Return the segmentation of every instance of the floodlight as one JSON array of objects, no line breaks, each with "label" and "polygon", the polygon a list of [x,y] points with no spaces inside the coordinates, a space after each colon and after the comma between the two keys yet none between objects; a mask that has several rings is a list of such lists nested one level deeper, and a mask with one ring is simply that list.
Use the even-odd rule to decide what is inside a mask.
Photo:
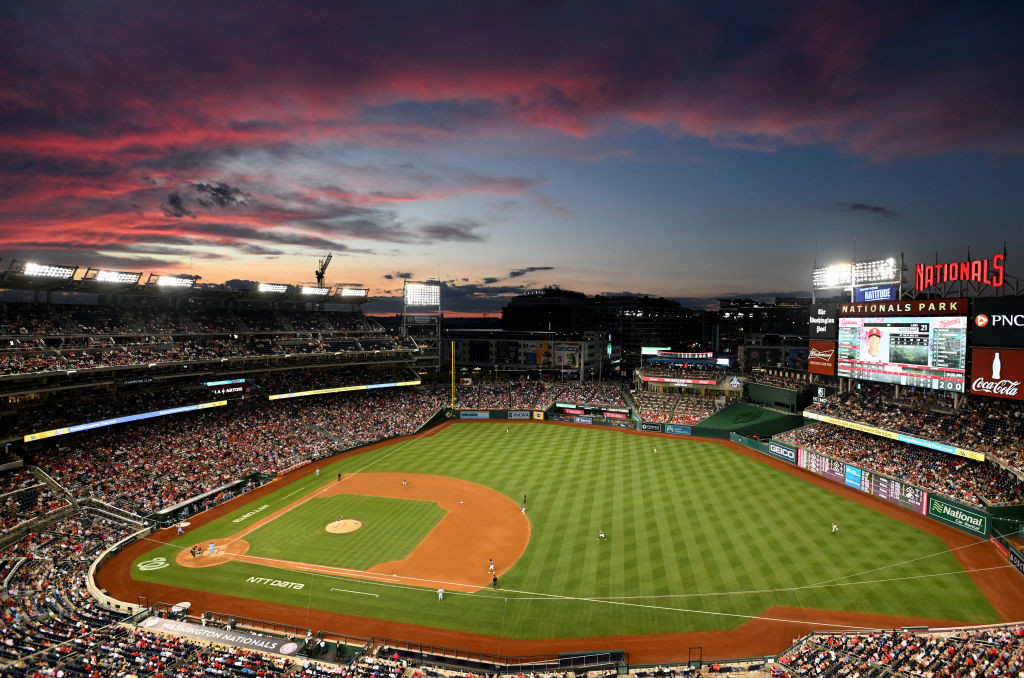
[{"label": "floodlight", "polygon": [[364,298],[368,296],[368,289],[339,288],[338,293],[341,297],[350,298]]},{"label": "floodlight", "polygon": [[257,291],[265,293],[284,293],[288,291],[289,286],[282,284],[264,283],[262,282],[258,284]]},{"label": "floodlight", "polygon": [[138,284],[142,274],[141,272],[128,272],[100,269],[88,268],[83,278],[83,280],[107,283],[130,285]]},{"label": "floodlight", "polygon": [[891,257],[883,260],[857,262],[853,268],[853,280],[856,285],[867,285],[888,282],[898,282],[900,277],[899,265],[895,258]]},{"label": "floodlight", "polygon": [[21,273],[26,276],[65,279],[71,279],[78,268],[70,266],[50,265],[27,262],[21,268]]},{"label": "floodlight", "polygon": [[853,265],[849,263],[842,263],[826,267],[814,269],[812,275],[812,284],[815,289],[824,289],[844,287],[850,286],[852,282],[853,269]]},{"label": "floodlight", "polygon": [[146,284],[154,284],[160,287],[167,288],[190,288],[194,287],[197,276],[175,275],[151,274]]},{"label": "floodlight", "polygon": [[330,293],[330,288],[326,287],[308,286],[301,286],[300,293],[304,295],[326,296]]},{"label": "floodlight", "polygon": [[407,306],[440,307],[440,283],[430,283],[406,282],[404,291],[405,295],[405,302]]}]

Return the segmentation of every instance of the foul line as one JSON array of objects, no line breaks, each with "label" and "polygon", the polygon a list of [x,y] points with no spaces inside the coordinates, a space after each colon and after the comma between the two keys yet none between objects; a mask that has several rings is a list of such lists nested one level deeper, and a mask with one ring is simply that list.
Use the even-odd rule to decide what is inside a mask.
[{"label": "foul line", "polygon": [[[277,512],[274,519],[282,517],[293,510],[324,493],[341,483],[402,450],[406,446],[426,435],[430,430],[422,432],[398,445],[392,450],[374,459],[360,468],[345,474],[335,483],[329,483],[323,487],[310,493],[306,498],[297,502],[291,506],[286,506]],[[243,529],[222,546],[226,547],[243,538],[263,525],[255,525]],[[284,499],[302,490],[297,490],[281,499]]]},{"label": "foul line", "polygon": [[[350,593],[362,595],[372,596],[379,599],[379,594],[377,594],[352,590],[336,588],[332,587],[330,591],[334,591]],[[316,576],[316,573],[310,573],[315,576]]]}]

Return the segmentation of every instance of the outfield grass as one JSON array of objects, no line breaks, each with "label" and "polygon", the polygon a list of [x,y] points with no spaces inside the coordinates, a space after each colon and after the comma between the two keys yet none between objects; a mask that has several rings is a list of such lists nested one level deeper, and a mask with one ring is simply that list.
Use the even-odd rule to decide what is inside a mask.
[{"label": "outfield grass", "polygon": [[[177,548],[235,533],[240,525],[231,521],[261,504],[275,510],[342,474],[361,470],[446,475],[486,485],[517,501],[529,492],[530,544],[521,559],[501,579],[501,590],[449,595],[442,605],[431,590],[276,570],[237,562],[204,569],[169,568],[132,573],[137,579],[294,605],[509,637],[533,638],[677,632],[733,628],[776,605],[987,623],[1000,621],[994,610],[940,539],[714,443],[628,435],[618,431],[526,423],[513,425],[511,435],[499,424],[460,423],[433,436],[400,443],[324,465],[324,478],[306,477],[142,557],[173,557]],[[366,539],[358,553],[333,554],[318,543],[324,527],[339,511],[303,506],[303,514],[279,519],[248,536],[250,554],[361,568],[408,551],[440,517],[417,502],[379,499],[382,539]],[[305,584],[301,591],[248,583],[248,577],[270,577]],[[353,502],[367,497],[339,496],[346,518]],[[841,533],[830,534],[831,521],[839,520]],[[604,542],[595,538],[600,528],[609,536]]]}]

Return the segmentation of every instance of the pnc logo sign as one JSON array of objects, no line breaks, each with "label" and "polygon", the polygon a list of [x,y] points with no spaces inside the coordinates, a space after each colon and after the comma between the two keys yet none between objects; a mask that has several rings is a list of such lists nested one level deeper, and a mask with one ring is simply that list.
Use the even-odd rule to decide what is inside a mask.
[{"label": "pnc logo sign", "polygon": [[986,327],[990,321],[988,316],[984,314],[978,314],[975,318],[975,325],[978,327]]}]

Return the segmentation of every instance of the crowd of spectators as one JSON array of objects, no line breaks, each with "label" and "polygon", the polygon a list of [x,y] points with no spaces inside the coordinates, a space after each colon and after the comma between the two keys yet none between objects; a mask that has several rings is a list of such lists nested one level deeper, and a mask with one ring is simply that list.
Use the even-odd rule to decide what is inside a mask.
[{"label": "crowd of spectators", "polygon": [[358,313],[310,312],[259,310],[194,309],[184,312],[157,309],[51,305],[0,304],[0,329],[0,338],[5,339],[0,355],[0,376],[33,373],[106,368],[124,366],[203,361],[301,354],[330,354],[342,352],[375,354],[417,350],[409,339],[390,337],[376,320]]},{"label": "crowd of spectators", "polygon": [[[0,428],[16,435],[21,435],[93,421],[199,403],[219,398],[204,385],[190,382],[179,386],[157,390],[144,387],[126,387],[118,391],[91,389],[85,395],[79,390],[59,391],[46,394],[46,398],[21,404],[18,409],[0,413]],[[250,395],[263,398],[272,394],[365,384],[374,384],[416,380],[416,375],[406,368],[384,368],[357,366],[298,370],[294,369],[260,373],[246,377],[246,383],[251,386]]]},{"label": "crowd of spectators", "polygon": [[906,390],[898,400],[891,389],[880,386],[867,386],[855,391],[837,394],[814,407],[812,411],[846,420],[869,424],[884,429],[985,453],[999,458],[1024,471],[1024,407],[1020,402],[980,398],[969,398],[956,410],[943,406],[949,403]]},{"label": "crowd of spectators", "polygon": [[446,403],[446,389],[438,387],[384,389],[281,401],[259,399],[231,402],[228,406],[163,417],[127,426],[116,426],[48,440],[32,456],[42,468],[78,498],[89,497],[137,515],[145,515],[224,486],[253,473],[272,473],[291,466],[299,459],[323,456],[332,452],[395,436],[414,433]]},{"label": "crowd of spectators", "polygon": [[641,369],[637,371],[639,376],[685,379],[712,380],[717,381],[729,375],[728,372],[718,369],[698,367],[689,368],[677,367],[670,367],[654,365],[646,365]]},{"label": "crowd of spectators", "polygon": [[692,425],[704,420],[724,408],[727,401],[723,396],[688,394],[666,394],[640,391],[633,394],[632,397],[640,412],[641,420],[651,422],[662,422],[675,424]]},{"label": "crowd of spectators", "polygon": [[152,676],[164,678],[207,678],[211,676],[263,676],[277,678],[292,678],[339,675],[337,666],[298,658],[267,654],[255,651],[203,643],[176,636],[154,633],[125,625],[110,625],[76,636],[17,662],[6,669],[8,675],[29,677],[59,675],[89,678]]},{"label": "crowd of spectators", "polygon": [[987,462],[981,462],[829,424],[820,423],[776,435],[775,439],[827,455],[892,477],[969,504],[981,505],[980,497],[991,503],[1018,503],[1024,501],[1024,485],[1017,477],[998,466]]},{"label": "crowd of spectators", "polygon": [[754,370],[746,375],[746,381],[781,388],[800,391],[809,385],[809,379],[805,376],[801,376],[769,373],[762,370]]},{"label": "crowd of spectators", "polygon": [[115,307],[95,305],[0,303],[0,328],[8,328],[0,337],[9,337],[81,335],[120,336],[158,334],[208,334],[266,332],[350,332],[383,333],[383,327],[373,318],[358,312],[305,311],[247,308],[191,308],[183,310],[145,307]]},{"label": "crowd of spectators", "polygon": [[0,529],[5,533],[25,523],[30,522],[56,510],[69,506],[70,502],[64,497],[50,488],[26,469],[17,469],[13,471],[0,474]]},{"label": "crowd of spectators", "polygon": [[312,338],[298,340],[293,337],[248,335],[236,337],[179,337],[171,340],[159,339],[139,341],[112,341],[93,344],[87,347],[56,348],[46,347],[29,350],[21,348],[0,351],[0,376],[42,372],[97,369],[115,367],[210,361],[304,354],[331,354],[345,352],[360,354],[392,354],[397,351],[411,351],[416,350],[405,342],[389,337],[371,337],[348,340],[344,349],[332,340]]},{"label": "crowd of spectators", "polygon": [[519,381],[489,382],[485,381],[468,385],[458,385],[456,391],[456,407],[468,409],[516,410],[545,410],[558,402],[574,404],[583,407],[605,407],[622,409],[628,407],[617,384],[597,385],[574,382],[536,381]]},{"label": "crowd of spectators", "polygon": [[82,513],[77,516],[52,525],[43,531],[32,532],[0,551],[0,560],[10,574],[0,608],[0,655],[8,659],[19,659],[118,621],[122,617],[99,607],[86,589],[85,578],[90,563],[112,543],[131,534],[132,529],[124,525]]},{"label": "crowd of spectators", "polygon": [[816,635],[807,638],[777,660],[784,674],[807,677],[885,675],[933,677],[938,678],[948,677],[1017,676],[1024,672],[1024,629],[1018,626],[963,630],[944,633],[923,632],[919,633],[906,630]]}]

